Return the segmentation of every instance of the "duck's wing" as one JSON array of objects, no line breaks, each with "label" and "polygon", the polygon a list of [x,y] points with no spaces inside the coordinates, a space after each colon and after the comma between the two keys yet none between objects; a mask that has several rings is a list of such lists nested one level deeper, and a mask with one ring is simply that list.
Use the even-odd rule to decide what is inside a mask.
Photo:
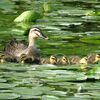
[{"label": "duck's wing", "polygon": [[27,45],[23,44],[25,43],[20,42],[15,39],[14,39],[10,41],[6,46],[4,50],[4,52],[8,55],[16,57],[18,56],[18,54],[27,48]]}]

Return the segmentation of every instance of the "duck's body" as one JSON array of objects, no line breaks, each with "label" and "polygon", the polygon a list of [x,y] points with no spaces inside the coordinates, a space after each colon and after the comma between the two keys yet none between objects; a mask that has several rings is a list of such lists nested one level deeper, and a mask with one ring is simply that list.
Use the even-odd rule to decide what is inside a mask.
[{"label": "duck's body", "polygon": [[17,61],[19,61],[19,58],[22,57],[20,56],[24,54],[29,57],[33,59],[34,57],[34,60],[40,60],[40,55],[39,51],[36,47],[35,44],[35,40],[39,37],[46,39],[48,38],[45,36],[44,35],[39,28],[32,28],[31,30],[30,28],[29,37],[29,44],[27,45],[23,43],[18,41],[15,39],[14,39],[6,46],[5,50],[5,54],[6,54],[15,58],[16,58]]},{"label": "duck's body", "polygon": [[79,64],[81,58],[78,56],[70,56],[69,58],[70,64]]},{"label": "duck's body", "polygon": [[50,64],[57,65],[57,57],[53,55],[52,54],[49,58],[41,59],[41,64]]}]

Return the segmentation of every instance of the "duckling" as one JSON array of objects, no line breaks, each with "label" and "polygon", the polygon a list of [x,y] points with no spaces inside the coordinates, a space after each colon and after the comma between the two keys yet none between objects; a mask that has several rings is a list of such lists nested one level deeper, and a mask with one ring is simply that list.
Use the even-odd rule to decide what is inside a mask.
[{"label": "duckling", "polygon": [[100,62],[100,55],[98,54],[91,54],[87,57],[87,61],[89,64],[93,64],[98,62],[99,60]]},{"label": "duckling", "polygon": [[41,62],[41,64],[52,64],[56,65],[57,63],[57,57],[53,55],[51,55],[48,60],[46,57],[46,59],[42,59]]},{"label": "duckling", "polygon": [[79,64],[81,58],[78,56],[73,56],[69,57],[70,64]]},{"label": "duckling", "polygon": [[79,62],[80,64],[84,64],[87,65],[88,64],[87,61],[88,58],[86,57],[82,57],[84,58],[81,58]]},{"label": "duckling", "polygon": [[64,56],[62,56],[62,58],[58,60],[58,64],[63,65],[71,64],[70,63],[68,57]]},{"label": "duckling", "polygon": [[20,58],[17,59],[17,62],[19,62],[23,64],[26,63],[33,64],[31,63],[39,64],[40,62],[40,60],[39,59],[35,59],[31,56],[28,56],[24,54],[23,53],[20,57]]},{"label": "duckling", "polygon": [[21,42],[16,40],[17,39],[13,39],[10,43],[9,42],[5,49],[5,51],[4,51],[6,55],[12,56],[16,58],[16,59],[20,58],[22,54],[24,54],[30,57],[34,58],[34,60],[37,59],[35,60],[40,59],[40,55],[39,51],[35,45],[35,40],[38,38],[42,38],[47,40],[49,38],[45,36],[39,28],[33,27],[32,27],[29,32],[28,38],[29,42],[28,46],[27,44],[26,46],[25,44]]},{"label": "duckling", "polygon": [[15,58],[14,58],[11,56],[9,56],[1,52],[0,53],[0,62],[2,63],[7,62],[11,62],[16,61]]},{"label": "duckling", "polygon": [[0,53],[0,62],[3,63],[5,62],[4,56],[6,56],[4,54]]},{"label": "duckling", "polygon": [[90,68],[88,68],[87,57],[82,57],[84,58],[81,58],[80,62],[79,60],[80,68],[82,71],[86,71]]}]

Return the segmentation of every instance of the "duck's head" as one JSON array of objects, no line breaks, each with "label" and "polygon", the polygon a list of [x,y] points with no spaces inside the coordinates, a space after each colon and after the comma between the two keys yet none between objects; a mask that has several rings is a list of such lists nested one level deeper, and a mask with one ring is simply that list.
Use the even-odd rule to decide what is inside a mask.
[{"label": "duck's head", "polygon": [[46,39],[47,41],[48,37],[47,37],[42,33],[41,29],[40,29],[36,27],[32,27],[29,32],[29,37],[31,38],[35,38],[33,39],[39,38]]},{"label": "duck's head", "polygon": [[61,59],[62,64],[68,64],[69,63],[69,59],[65,56],[64,55]]},{"label": "duck's head", "polygon": [[49,61],[50,59],[50,63],[53,64],[57,64],[57,57],[53,55],[51,55]]}]

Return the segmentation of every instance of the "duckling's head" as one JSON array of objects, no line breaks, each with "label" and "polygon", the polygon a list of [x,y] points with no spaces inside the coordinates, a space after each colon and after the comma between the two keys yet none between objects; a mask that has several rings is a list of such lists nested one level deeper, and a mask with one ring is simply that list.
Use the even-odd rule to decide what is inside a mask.
[{"label": "duckling's head", "polygon": [[50,59],[50,63],[53,64],[57,64],[57,57],[53,55],[51,55],[49,61]]},{"label": "duckling's head", "polygon": [[31,57],[26,55],[27,54],[22,54],[19,59],[19,62],[23,64],[26,63],[33,63],[31,62],[35,59]]},{"label": "duckling's head", "polygon": [[37,38],[48,39],[48,37],[47,37],[42,33],[41,29],[37,28],[38,27],[33,27],[32,29],[31,27],[29,34],[29,38],[33,38],[36,39]]},{"label": "duckling's head", "polygon": [[62,64],[68,64],[69,63],[69,59],[65,56],[64,55],[61,59]]},{"label": "duckling's head", "polygon": [[95,62],[98,62],[100,59],[100,54],[96,54],[95,58]]},{"label": "duckling's head", "polygon": [[84,64],[87,65],[87,60],[88,58],[87,57],[83,57],[79,62],[80,64]]},{"label": "duckling's head", "polygon": [[5,55],[0,53],[0,62],[3,63],[5,62],[5,58],[4,60],[5,56]]}]

